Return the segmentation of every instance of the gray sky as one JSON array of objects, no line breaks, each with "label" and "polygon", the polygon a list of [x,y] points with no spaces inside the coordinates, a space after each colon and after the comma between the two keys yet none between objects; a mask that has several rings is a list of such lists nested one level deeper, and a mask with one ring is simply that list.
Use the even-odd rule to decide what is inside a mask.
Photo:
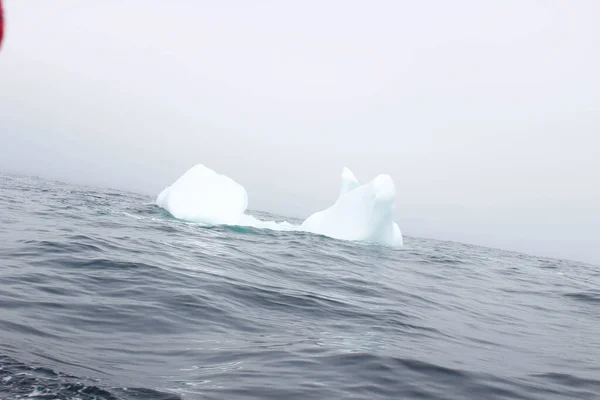
[{"label": "gray sky", "polygon": [[5,0],[6,34],[0,58],[0,170],[36,174],[71,181],[124,188],[154,195],[197,162],[237,179],[248,190],[251,208],[302,217],[330,205],[337,195],[342,166],[350,167],[362,183],[383,172],[392,175],[398,191],[398,223],[405,234],[453,240],[600,263],[600,23],[599,1],[567,1],[279,1],[105,0],[100,3],[80,0]]}]

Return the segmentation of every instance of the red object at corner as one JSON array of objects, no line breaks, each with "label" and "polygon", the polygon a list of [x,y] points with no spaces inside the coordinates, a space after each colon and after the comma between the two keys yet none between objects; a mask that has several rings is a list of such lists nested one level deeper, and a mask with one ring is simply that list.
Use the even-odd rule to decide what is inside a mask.
[{"label": "red object at corner", "polygon": [[0,47],[2,43],[3,33],[3,16],[2,1],[0,0]]},{"label": "red object at corner", "polygon": [[2,4],[1,0],[0,1],[0,47],[2,43],[3,33],[3,13]]}]

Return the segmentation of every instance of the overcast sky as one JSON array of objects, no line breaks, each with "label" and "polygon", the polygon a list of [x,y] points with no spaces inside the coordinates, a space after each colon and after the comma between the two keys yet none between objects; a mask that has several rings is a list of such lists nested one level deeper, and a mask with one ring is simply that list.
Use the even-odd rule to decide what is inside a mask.
[{"label": "overcast sky", "polygon": [[363,183],[379,173],[391,174],[398,190],[397,221],[405,234],[466,242],[598,263],[600,262],[600,1],[585,1],[333,1],[304,1],[82,0],[5,0],[6,35],[0,55],[0,171],[28,173],[95,185],[110,186],[155,195],[195,163],[202,163],[237,180],[247,188],[251,208],[302,217],[330,205],[338,194],[341,168],[348,165]]}]

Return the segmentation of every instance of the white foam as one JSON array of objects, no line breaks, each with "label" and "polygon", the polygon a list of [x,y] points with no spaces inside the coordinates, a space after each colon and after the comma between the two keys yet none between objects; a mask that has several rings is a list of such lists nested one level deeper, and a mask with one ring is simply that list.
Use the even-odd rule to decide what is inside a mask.
[{"label": "white foam", "polygon": [[46,393],[41,391],[36,387],[34,387],[33,391],[26,396],[30,398],[35,397],[39,397],[45,395]]}]

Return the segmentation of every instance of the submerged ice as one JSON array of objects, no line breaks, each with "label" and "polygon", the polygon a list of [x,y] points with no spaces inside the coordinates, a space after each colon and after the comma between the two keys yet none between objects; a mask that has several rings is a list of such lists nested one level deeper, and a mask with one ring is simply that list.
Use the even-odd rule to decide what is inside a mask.
[{"label": "submerged ice", "polygon": [[305,231],[345,240],[365,241],[400,247],[404,243],[399,227],[394,221],[396,193],[393,181],[388,175],[380,175],[368,183],[360,185],[353,173],[347,168],[343,169],[341,186],[338,198],[332,206],[309,217],[299,227],[286,222],[262,221],[246,213],[248,198],[245,188],[227,176],[219,174],[204,165],[198,164],[190,169],[171,185],[163,190],[156,199],[156,204],[178,219],[214,225],[237,225],[276,230],[294,230]]}]

